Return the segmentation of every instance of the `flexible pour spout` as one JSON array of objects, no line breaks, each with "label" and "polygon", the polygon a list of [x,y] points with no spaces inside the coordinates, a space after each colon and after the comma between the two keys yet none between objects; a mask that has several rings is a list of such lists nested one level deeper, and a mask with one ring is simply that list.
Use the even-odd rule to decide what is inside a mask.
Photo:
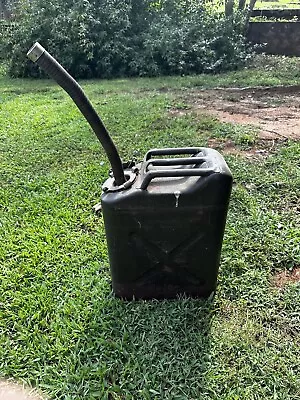
[{"label": "flexible pour spout", "polygon": [[32,61],[36,63],[50,76],[68,93],[86,119],[92,128],[103,147],[106,153],[111,165],[115,181],[115,185],[119,186],[125,183],[126,179],[125,179],[123,166],[117,150],[106,128],[90,102],[79,85],[63,67],[37,42],[36,42],[27,53],[27,57]]}]

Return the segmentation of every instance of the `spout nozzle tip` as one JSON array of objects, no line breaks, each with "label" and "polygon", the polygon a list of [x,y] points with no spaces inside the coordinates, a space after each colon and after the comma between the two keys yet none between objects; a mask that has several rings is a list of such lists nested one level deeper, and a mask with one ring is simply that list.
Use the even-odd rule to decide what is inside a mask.
[{"label": "spout nozzle tip", "polygon": [[29,50],[27,53],[27,56],[31,61],[36,62],[42,55],[45,51],[45,50],[37,41]]}]

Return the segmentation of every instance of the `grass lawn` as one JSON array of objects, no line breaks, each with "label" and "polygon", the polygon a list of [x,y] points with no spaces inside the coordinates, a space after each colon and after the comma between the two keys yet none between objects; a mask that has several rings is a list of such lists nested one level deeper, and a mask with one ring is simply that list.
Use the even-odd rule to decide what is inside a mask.
[{"label": "grass lawn", "polygon": [[300,1],[298,0],[279,0],[271,1],[273,0],[267,1],[263,1],[265,0],[260,1],[258,0],[255,5],[256,10],[257,9],[273,9],[271,8],[278,9],[289,9],[300,8]]},{"label": "grass lawn", "polygon": [[[91,208],[100,200],[102,184],[107,175],[109,166],[104,153],[82,117],[66,94],[51,81],[13,80],[3,77],[0,81],[0,286],[0,377],[12,378],[39,388],[54,399],[91,399],[250,400],[255,399],[300,400],[299,283],[274,284],[274,277],[284,271],[291,271],[300,265],[300,229],[299,206],[300,184],[300,141],[277,142],[266,156],[249,158],[240,153],[225,156],[235,178],[224,241],[217,294],[212,302],[184,298],[173,301],[147,301],[125,302],[114,298],[110,285],[109,265],[102,217],[94,214]],[[221,123],[211,117],[200,118],[193,112],[171,114],[170,110],[189,110],[189,104],[184,95],[204,87],[291,84],[300,84],[298,59],[266,58],[258,67],[218,76],[205,76],[82,82],[84,88],[112,134],[123,159],[140,159],[147,150],[153,147],[174,146],[205,146],[211,138],[221,141],[232,140],[240,150],[256,145],[256,133],[242,126]]]},{"label": "grass lawn", "polygon": [[[257,0],[255,4],[255,9],[295,9],[300,8],[300,0]],[[213,0],[213,4],[215,4],[220,10],[224,10],[224,0],[223,2],[215,1]],[[246,5],[249,5],[250,1],[246,0]],[[236,6],[238,5],[238,2],[235,2]]]}]

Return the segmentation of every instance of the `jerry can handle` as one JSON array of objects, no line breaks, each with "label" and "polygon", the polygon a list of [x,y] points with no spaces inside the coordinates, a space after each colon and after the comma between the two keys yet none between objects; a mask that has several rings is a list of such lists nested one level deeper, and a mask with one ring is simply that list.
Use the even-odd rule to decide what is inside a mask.
[{"label": "jerry can handle", "polygon": [[153,159],[147,160],[144,164],[144,173],[148,172],[148,169],[149,165],[156,166],[176,166],[181,165],[179,166],[186,165],[200,165],[204,163],[205,162],[209,161],[207,157],[186,157],[184,158],[173,158]]},{"label": "jerry can handle", "polygon": [[155,178],[168,177],[172,177],[195,176],[206,176],[210,175],[215,172],[216,172],[216,168],[190,168],[186,169],[176,169],[156,170],[150,171],[146,173],[139,189],[146,190],[151,181]]},{"label": "jerry can handle", "polygon": [[147,152],[144,161],[145,161],[149,160],[152,156],[163,155],[173,155],[190,154],[194,155],[200,153],[201,151],[204,155],[204,150],[203,148],[193,147],[187,147],[185,148],[174,148],[156,149],[152,149]]}]

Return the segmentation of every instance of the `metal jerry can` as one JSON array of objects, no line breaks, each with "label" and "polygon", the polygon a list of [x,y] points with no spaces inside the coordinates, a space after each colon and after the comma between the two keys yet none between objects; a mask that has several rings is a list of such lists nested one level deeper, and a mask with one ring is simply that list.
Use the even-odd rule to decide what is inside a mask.
[{"label": "metal jerry can", "polygon": [[126,183],[123,187],[116,187],[113,178],[108,179],[103,186],[102,207],[109,255],[113,289],[117,296],[128,299],[137,298],[175,298],[179,293],[197,297],[208,297],[216,288],[222,242],[232,182],[232,176],[222,156],[215,150],[207,148],[151,149],[146,155],[142,163],[130,169],[125,169]]}]

